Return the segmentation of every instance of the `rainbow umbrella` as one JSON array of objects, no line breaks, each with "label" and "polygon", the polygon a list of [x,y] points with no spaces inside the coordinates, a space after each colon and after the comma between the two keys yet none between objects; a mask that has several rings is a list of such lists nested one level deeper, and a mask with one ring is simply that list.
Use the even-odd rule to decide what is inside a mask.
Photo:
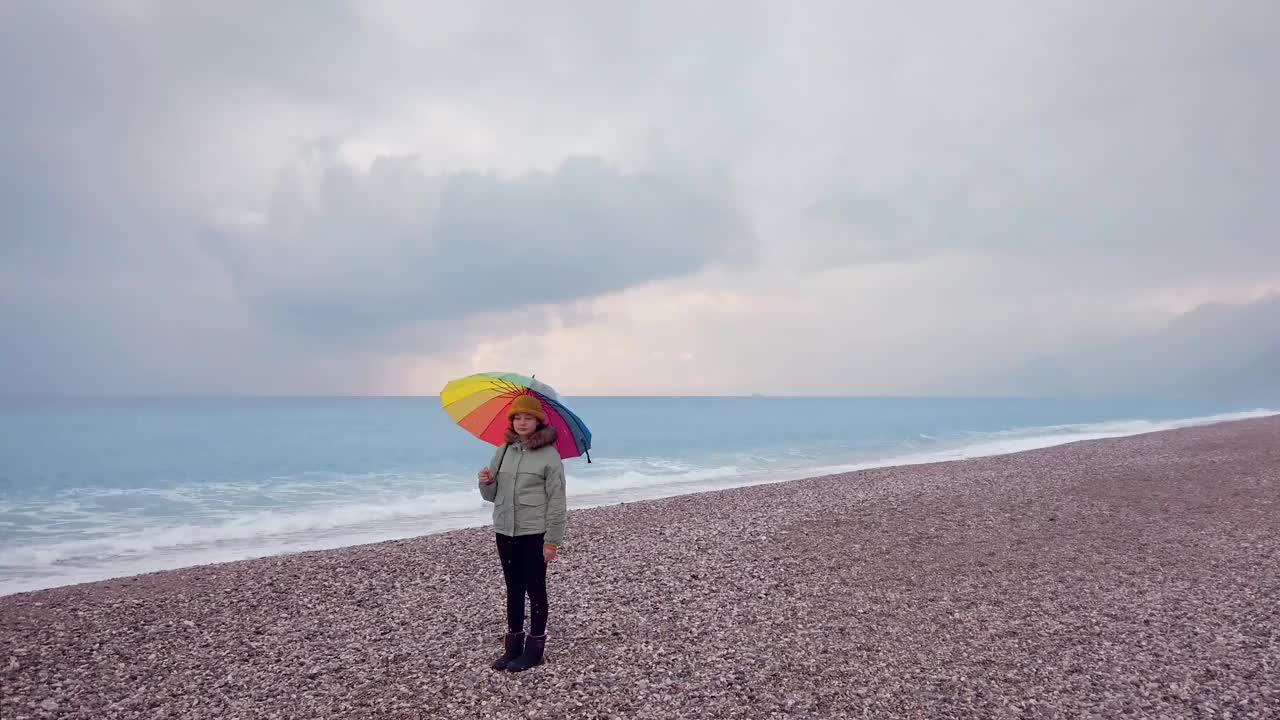
[{"label": "rainbow umbrella", "polygon": [[534,378],[508,372],[486,372],[474,374],[451,381],[442,390],[440,395],[442,407],[456,423],[478,438],[496,446],[505,444],[505,432],[508,426],[507,414],[512,402],[521,394],[530,394],[538,398],[542,404],[549,424],[555,428],[557,435],[555,447],[563,459],[585,455],[590,463],[591,432],[578,416],[566,407],[552,387]]}]

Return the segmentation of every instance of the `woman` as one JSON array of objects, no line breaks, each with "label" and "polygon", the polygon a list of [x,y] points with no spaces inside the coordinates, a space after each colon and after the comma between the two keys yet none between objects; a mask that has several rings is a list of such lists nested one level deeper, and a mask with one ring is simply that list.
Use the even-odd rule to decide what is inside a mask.
[{"label": "woman", "polygon": [[[520,672],[542,663],[545,645],[548,604],[546,585],[546,565],[554,560],[563,540],[566,523],[566,502],[563,463],[555,447],[556,431],[547,422],[541,403],[535,396],[525,394],[514,399],[508,414],[507,442],[496,450],[489,464],[478,472],[480,492],[484,500],[494,504],[493,515],[497,547],[505,581],[508,631],[505,637],[505,652],[492,663],[493,668]],[[527,640],[524,633],[524,611],[526,594],[530,602],[531,627]]]}]

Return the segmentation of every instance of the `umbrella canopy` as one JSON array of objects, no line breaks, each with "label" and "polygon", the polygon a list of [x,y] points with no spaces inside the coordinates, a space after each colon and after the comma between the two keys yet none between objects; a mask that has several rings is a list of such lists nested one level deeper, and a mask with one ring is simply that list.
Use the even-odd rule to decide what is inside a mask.
[{"label": "umbrella canopy", "polygon": [[585,455],[590,463],[591,432],[579,417],[566,407],[552,387],[531,377],[505,372],[486,372],[471,375],[451,381],[441,390],[441,403],[447,414],[460,426],[478,438],[496,446],[503,445],[508,424],[507,415],[512,402],[519,396],[525,394],[533,395],[541,402],[549,424],[555,428],[557,436],[555,447],[563,459]]}]

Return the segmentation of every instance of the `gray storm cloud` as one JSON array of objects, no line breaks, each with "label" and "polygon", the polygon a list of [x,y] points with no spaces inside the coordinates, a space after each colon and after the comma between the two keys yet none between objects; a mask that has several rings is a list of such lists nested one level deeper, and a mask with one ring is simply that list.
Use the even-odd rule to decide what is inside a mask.
[{"label": "gray storm cloud", "polygon": [[378,158],[364,174],[321,150],[302,167],[283,176],[262,219],[253,223],[210,227],[203,246],[223,263],[248,301],[285,331],[338,342],[383,335],[429,321],[538,305],[568,303],[661,279],[691,275],[727,257],[749,257],[755,242],[752,230],[727,190],[689,183],[648,172],[624,173],[595,158],[570,158],[554,170],[508,178],[474,172],[429,177],[408,159]]},{"label": "gray storm cloud", "polygon": [[[9,3],[0,10],[0,94],[0,392],[321,392],[365,389],[392,354],[448,349],[428,341],[434,322],[531,303],[562,312],[610,293],[680,281],[688,288],[713,271],[720,289],[813,308],[804,321],[761,315],[742,327],[683,328],[690,341],[713,337],[755,377],[785,376],[792,347],[852,347],[884,371],[876,386],[899,388],[950,369],[920,367],[929,338],[982,336],[996,365],[1014,365],[1028,354],[1028,321],[1059,347],[1136,324],[1116,318],[1154,316],[1158,298],[1225,299],[1279,283],[1280,103],[1269,87],[1280,60],[1275,2],[1037,3],[650,3],[633,7],[571,2],[453,6],[357,3]],[[841,307],[841,268],[859,283],[858,322],[826,317],[824,308]],[[914,277],[944,298],[909,316],[921,293],[894,282]],[[859,337],[907,337],[911,362]],[[1003,323],[990,308],[1036,308],[1031,320]],[[338,158],[354,147],[374,160],[370,170]],[[770,334],[786,335],[785,347],[759,345]]]}]

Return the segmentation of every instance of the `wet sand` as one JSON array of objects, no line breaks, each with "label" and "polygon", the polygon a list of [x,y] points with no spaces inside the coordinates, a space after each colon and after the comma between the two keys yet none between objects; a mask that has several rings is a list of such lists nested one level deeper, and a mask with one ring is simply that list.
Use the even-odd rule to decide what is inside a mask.
[{"label": "wet sand", "polygon": [[570,512],[567,550],[550,568],[551,617],[547,664],[519,675],[490,671],[503,629],[503,589],[491,531],[476,529],[364,546],[223,564],[0,597],[0,718],[449,718],[1231,717],[1280,718],[1280,418],[1265,418],[949,463],[890,468]]}]

